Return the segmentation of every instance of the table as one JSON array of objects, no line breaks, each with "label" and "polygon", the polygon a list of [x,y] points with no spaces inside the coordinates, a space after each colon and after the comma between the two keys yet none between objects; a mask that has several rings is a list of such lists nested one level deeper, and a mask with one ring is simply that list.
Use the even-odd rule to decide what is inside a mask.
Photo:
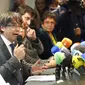
[{"label": "table", "polygon": [[[55,81],[51,82],[47,82],[46,80],[46,82],[40,81],[30,81],[25,84],[26,85],[54,85],[55,83]],[[45,75],[54,74],[55,72],[55,68],[51,68],[53,69],[49,69],[41,73],[43,74],[40,75]]]},{"label": "table", "polygon": [[[78,80],[76,84],[73,82],[69,82],[71,81],[65,82],[65,81],[61,83],[58,84],[56,81],[46,82],[48,81],[42,82],[44,81],[30,81],[25,84],[26,85],[85,85],[85,79],[83,78],[79,83]],[[48,74],[46,75],[50,74],[54,74],[55,72],[55,68],[51,68],[53,69],[49,69],[41,74],[41,75]]]},{"label": "table", "polygon": [[28,82],[24,85],[55,85],[55,82],[40,82],[42,81],[38,82],[40,81],[33,82],[29,81],[31,82]]}]

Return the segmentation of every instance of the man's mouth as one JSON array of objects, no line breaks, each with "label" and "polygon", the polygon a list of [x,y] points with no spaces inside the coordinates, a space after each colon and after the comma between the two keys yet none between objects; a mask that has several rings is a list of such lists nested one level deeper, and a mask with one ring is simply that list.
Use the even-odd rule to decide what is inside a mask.
[{"label": "man's mouth", "polygon": [[18,33],[17,33],[12,34],[18,36]]}]

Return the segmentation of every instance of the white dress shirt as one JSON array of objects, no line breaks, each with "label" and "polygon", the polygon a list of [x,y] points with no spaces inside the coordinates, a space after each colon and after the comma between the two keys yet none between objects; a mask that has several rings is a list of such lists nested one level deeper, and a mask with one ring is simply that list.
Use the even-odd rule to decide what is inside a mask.
[{"label": "white dress shirt", "polygon": [[13,55],[11,49],[10,44],[12,44],[9,40],[2,35],[1,36],[1,37],[6,45],[12,57],[13,57]]}]

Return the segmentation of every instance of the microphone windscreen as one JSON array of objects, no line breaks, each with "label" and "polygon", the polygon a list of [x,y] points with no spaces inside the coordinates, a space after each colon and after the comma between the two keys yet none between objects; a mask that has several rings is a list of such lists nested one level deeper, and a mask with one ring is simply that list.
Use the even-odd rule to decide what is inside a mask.
[{"label": "microphone windscreen", "polygon": [[17,41],[19,46],[22,44],[23,40],[21,35],[18,35],[17,37]]},{"label": "microphone windscreen", "polygon": [[57,52],[60,51],[59,47],[57,46],[53,46],[51,49],[51,51],[53,55]]},{"label": "microphone windscreen", "polygon": [[70,53],[74,56],[77,56],[75,55],[79,56],[80,55],[81,57],[82,53],[78,50],[74,50]]},{"label": "microphone windscreen", "polygon": [[56,46],[57,46],[61,49],[63,46],[62,42],[57,42]]},{"label": "microphone windscreen", "polygon": [[73,56],[72,59],[72,63],[73,65],[76,69],[79,68],[79,67],[84,65],[84,63],[81,57],[82,56]]},{"label": "microphone windscreen", "polygon": [[69,59],[71,57],[72,57],[70,52],[71,51],[66,48],[67,47],[62,47],[60,51],[61,52],[63,52],[66,58]]},{"label": "microphone windscreen", "polygon": [[85,63],[85,53],[81,55],[81,57],[84,61]]},{"label": "microphone windscreen", "polygon": [[77,42],[73,44],[70,48],[71,51],[74,50],[75,47],[81,44],[79,43],[77,43]]},{"label": "microphone windscreen", "polygon": [[69,48],[72,44],[72,40],[68,38],[63,38],[62,43],[66,48]]},{"label": "microphone windscreen", "polygon": [[85,53],[85,46],[77,45],[79,46],[74,47],[74,50],[78,50],[82,53]]},{"label": "microphone windscreen", "polygon": [[60,52],[56,52],[54,55],[54,58],[56,62],[56,66],[57,64],[60,65],[62,63],[65,58],[65,57],[64,53]]},{"label": "microphone windscreen", "polygon": [[85,61],[84,63],[84,68],[85,66]]},{"label": "microphone windscreen", "polygon": [[79,44],[82,46],[85,46],[85,41],[83,41]]}]

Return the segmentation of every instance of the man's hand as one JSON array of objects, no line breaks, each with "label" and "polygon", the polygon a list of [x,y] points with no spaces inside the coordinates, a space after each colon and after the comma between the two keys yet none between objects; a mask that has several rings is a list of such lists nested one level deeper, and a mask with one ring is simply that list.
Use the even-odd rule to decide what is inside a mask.
[{"label": "man's hand", "polygon": [[81,29],[78,27],[74,29],[75,35],[80,36],[81,34]]},{"label": "man's hand", "polygon": [[33,66],[36,66],[40,64],[40,59],[38,59],[34,64]]},{"label": "man's hand", "polygon": [[31,40],[36,40],[36,34],[35,30],[28,27],[26,35],[27,37],[33,39]]},{"label": "man's hand", "polygon": [[33,64],[32,69],[32,74],[41,74],[44,70],[45,72],[47,68],[45,68],[42,66],[34,66]]},{"label": "man's hand", "polygon": [[25,48],[23,44],[19,46],[17,44],[16,47],[14,49],[14,55],[18,60],[22,60],[25,56]]},{"label": "man's hand", "polygon": [[56,62],[54,58],[55,57],[52,57],[50,58],[48,63],[45,63],[43,67],[52,68],[56,67]]}]

